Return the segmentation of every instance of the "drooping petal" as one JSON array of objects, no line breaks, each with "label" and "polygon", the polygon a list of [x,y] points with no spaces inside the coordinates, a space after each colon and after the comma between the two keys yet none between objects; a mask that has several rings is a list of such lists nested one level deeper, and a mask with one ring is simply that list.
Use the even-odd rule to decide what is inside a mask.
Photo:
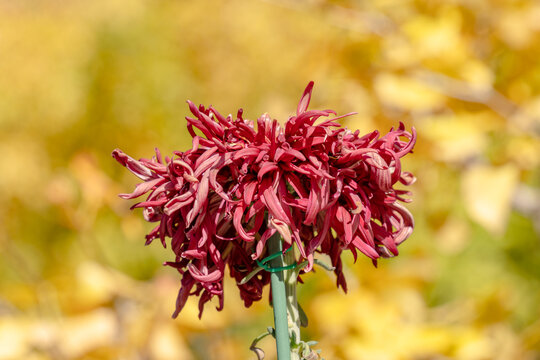
[{"label": "drooping petal", "polygon": [[177,297],[176,304],[176,308],[172,316],[175,320],[185,305],[190,294],[192,288],[195,284],[195,281],[192,276],[185,273],[184,274],[181,282],[182,284]]},{"label": "drooping petal", "polygon": [[241,206],[237,206],[234,212],[233,218],[233,222],[234,226],[237,231],[239,236],[245,241],[252,241],[255,239],[254,236],[248,234],[245,230],[242,225],[242,218],[244,214],[244,208]]},{"label": "drooping petal", "polygon": [[188,270],[191,274],[194,279],[202,283],[206,283],[219,281],[222,278],[223,274],[219,269],[217,269],[211,272],[206,274],[201,271],[195,267],[191,262],[188,266]]}]

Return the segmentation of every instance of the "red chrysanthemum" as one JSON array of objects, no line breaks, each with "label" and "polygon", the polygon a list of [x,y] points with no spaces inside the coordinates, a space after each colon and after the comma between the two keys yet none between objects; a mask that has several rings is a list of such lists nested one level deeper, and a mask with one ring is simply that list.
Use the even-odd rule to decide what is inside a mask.
[{"label": "red chrysanthemum", "polygon": [[[348,249],[356,256],[358,250],[376,262],[379,257],[390,257],[398,254],[397,246],[410,236],[413,228],[413,217],[398,201],[407,202],[408,191],[393,189],[397,181],[409,186],[415,179],[412,174],[401,170],[400,158],[412,151],[416,138],[415,129],[408,133],[402,124],[380,138],[378,130],[363,136],[342,127],[335,121],[338,117],[317,121],[336,113],[331,110],[307,110],[313,86],[312,81],[306,88],[297,108],[296,115],[289,118],[283,126],[265,114],[258,119],[256,129],[253,121],[243,119],[241,109],[235,118],[222,116],[215,108],[197,107],[188,100],[193,117],[187,117],[189,131],[193,138],[193,148],[163,159],[158,150],[152,159],[135,160],[119,150],[113,151],[113,157],[142,180],[133,193],[119,195],[126,200],[150,193],[146,201],[135,204],[133,208],[142,207],[145,220],[159,223],[146,237],[148,244],[158,237],[166,247],[166,238],[171,238],[171,247],[176,256],[175,261],[165,263],[176,268],[183,275],[174,318],[178,315],[190,294],[200,296],[199,305],[201,316],[204,304],[214,296],[218,296],[221,310],[223,303],[223,281],[227,265],[231,276],[236,280],[246,307],[261,298],[263,289],[270,281],[269,273],[260,272],[244,284],[240,281],[258,266],[256,260],[266,256],[266,241],[277,231],[284,240],[285,250],[295,244],[299,251],[299,261],[307,260],[306,272],[312,268],[315,253],[329,254],[337,279],[337,285],[346,290],[346,282],[342,273],[341,252]],[[192,127],[200,130],[204,136],[198,136]]]}]

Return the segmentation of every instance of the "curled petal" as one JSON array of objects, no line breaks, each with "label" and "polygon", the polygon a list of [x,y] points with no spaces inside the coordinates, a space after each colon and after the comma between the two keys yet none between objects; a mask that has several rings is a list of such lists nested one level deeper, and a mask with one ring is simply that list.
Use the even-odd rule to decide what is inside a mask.
[{"label": "curled petal", "polygon": [[248,234],[244,229],[241,223],[243,215],[244,215],[244,210],[241,206],[237,206],[234,212],[233,218],[233,222],[234,226],[237,231],[239,236],[245,241],[252,241],[255,239],[254,236]]},{"label": "curled petal", "polygon": [[416,182],[416,178],[412,173],[408,172],[402,172],[399,180],[402,184],[407,185],[411,185],[415,183]]},{"label": "curled petal", "polygon": [[148,181],[157,177],[157,175],[152,173],[152,171],[147,168],[143,163],[134,159],[127,155],[119,149],[115,149],[112,154],[113,158],[115,158],[118,162],[124,166],[129,170],[135,175],[144,181]]},{"label": "curled petal", "polygon": [[218,269],[206,274],[201,271],[194,266],[191,262],[188,266],[188,270],[193,278],[198,281],[202,283],[209,283],[218,281],[222,279],[223,273]]},{"label": "curled petal", "polygon": [[146,193],[151,190],[155,187],[165,182],[166,180],[162,178],[156,178],[143,183],[138,184],[135,189],[133,193],[129,194],[119,194],[119,198],[120,197],[124,199],[133,199],[138,197]]}]

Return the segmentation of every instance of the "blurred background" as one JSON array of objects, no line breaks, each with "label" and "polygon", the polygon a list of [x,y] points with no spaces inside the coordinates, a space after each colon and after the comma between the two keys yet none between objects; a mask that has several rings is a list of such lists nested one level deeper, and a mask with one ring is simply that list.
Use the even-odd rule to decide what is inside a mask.
[{"label": "blurred background", "polygon": [[[226,282],[224,312],[207,305],[202,322],[197,319],[196,301],[192,299],[176,321],[171,319],[180,278],[174,269],[161,266],[173,254],[156,244],[144,247],[144,235],[151,227],[116,194],[131,191],[138,180],[110,158],[111,151],[117,146],[135,158],[151,156],[156,145],[165,154],[185,149],[192,143],[185,128],[186,98],[234,114],[240,106],[251,120],[265,112],[282,121],[295,111],[300,94],[311,79],[315,81],[312,107],[359,113],[343,122],[347,127],[367,132],[377,128],[384,132],[402,120],[408,128],[415,125],[419,135],[415,153],[406,157],[403,165],[417,176],[411,208],[416,220],[415,234],[400,247],[400,257],[382,261],[376,270],[366,258],[346,259],[349,294],[336,290],[334,277],[321,270],[304,277],[306,283],[300,287],[300,301],[311,322],[303,338],[317,341],[325,359],[426,360],[540,359],[540,61],[540,3],[534,0],[213,1],[141,0],[0,1],[0,195],[4,204],[0,209],[0,359],[116,359],[201,360],[256,359],[248,349],[252,339],[273,324],[267,299],[245,310],[233,282]],[[269,360],[276,357],[272,338],[260,342]]]}]

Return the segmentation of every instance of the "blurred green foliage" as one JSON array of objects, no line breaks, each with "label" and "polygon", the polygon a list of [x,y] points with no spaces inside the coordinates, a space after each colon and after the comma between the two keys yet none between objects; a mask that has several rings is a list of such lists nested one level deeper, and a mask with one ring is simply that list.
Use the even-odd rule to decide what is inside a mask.
[{"label": "blurred green foliage", "polygon": [[[540,97],[540,4],[533,0],[231,1],[114,0],[82,1],[0,1],[0,194],[5,204],[0,208],[0,359],[249,359],[249,341],[273,323],[267,300],[244,310],[233,283],[227,282],[225,311],[219,312],[207,307],[202,322],[196,318],[196,304],[190,302],[177,321],[170,319],[179,282],[176,272],[160,265],[172,256],[157,245],[145,247],[143,237],[150,227],[115,194],[127,191],[137,181],[110,158],[111,151],[117,147],[136,157],[149,157],[156,145],[166,154],[191,146],[183,118],[188,112],[185,100],[214,105],[225,114],[243,107],[252,120],[265,112],[280,120],[292,113],[306,83],[315,80],[313,108],[334,108],[338,113],[359,112],[344,124],[364,132],[377,128],[384,131],[401,121],[418,129],[419,137],[415,152],[403,164],[418,177],[411,208],[417,222],[414,234],[401,248],[401,255],[374,268],[365,258],[355,264],[348,258],[346,272],[351,289],[348,295],[336,290],[333,277],[320,270],[307,276],[299,297],[311,321],[304,337],[318,341],[326,359],[464,359],[540,359]],[[271,339],[261,342],[269,358],[275,356]]]}]

